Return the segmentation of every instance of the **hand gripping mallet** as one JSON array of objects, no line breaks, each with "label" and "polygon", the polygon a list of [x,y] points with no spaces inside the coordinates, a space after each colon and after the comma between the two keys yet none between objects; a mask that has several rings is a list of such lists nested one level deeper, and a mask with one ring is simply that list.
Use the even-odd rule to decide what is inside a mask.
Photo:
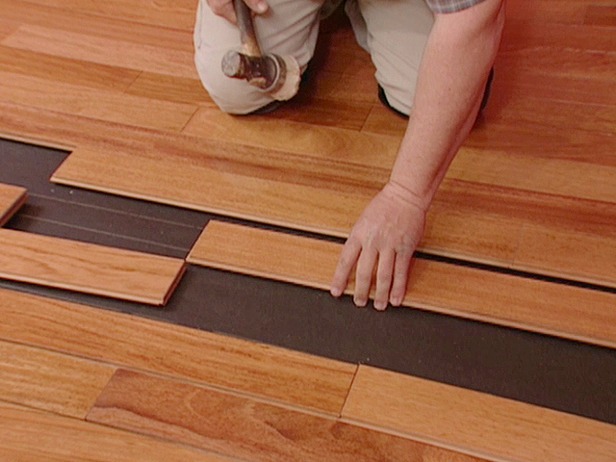
[{"label": "hand gripping mallet", "polygon": [[246,80],[250,84],[270,94],[274,99],[283,101],[291,98],[297,93],[301,77],[298,62],[291,56],[281,56],[273,54],[262,54],[255,32],[250,8],[241,0],[233,0],[242,44],[242,51],[229,50],[224,57],[221,64],[223,73],[228,77]]}]

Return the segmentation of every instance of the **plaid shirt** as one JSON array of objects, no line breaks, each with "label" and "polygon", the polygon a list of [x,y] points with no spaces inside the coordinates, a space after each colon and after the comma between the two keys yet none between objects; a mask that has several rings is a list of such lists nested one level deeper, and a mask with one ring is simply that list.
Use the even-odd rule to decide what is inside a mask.
[{"label": "plaid shirt", "polygon": [[435,13],[450,13],[460,11],[471,7],[479,3],[484,0],[425,0],[430,9]]}]

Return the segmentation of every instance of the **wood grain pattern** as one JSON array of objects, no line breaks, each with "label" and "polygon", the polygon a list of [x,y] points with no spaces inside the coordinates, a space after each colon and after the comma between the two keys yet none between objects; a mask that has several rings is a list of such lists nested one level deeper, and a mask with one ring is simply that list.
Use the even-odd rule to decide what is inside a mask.
[{"label": "wood grain pattern", "polygon": [[48,461],[57,462],[89,461],[94,462],[181,462],[192,461],[199,462],[233,462],[224,457],[181,446],[163,442],[157,439],[138,435],[55,415],[11,405],[0,402],[0,459],[9,461],[32,462]]},{"label": "wood grain pattern", "polygon": [[616,274],[616,247],[612,239],[603,238],[599,236],[589,236],[580,240],[580,234],[569,231],[554,232],[554,230],[537,227],[528,227],[523,230],[515,260],[515,266],[533,272],[537,267],[541,267],[543,272],[547,268],[552,268],[552,274],[557,276],[568,275],[576,279],[596,284],[603,284],[610,285],[610,275]]},{"label": "wood grain pattern", "polygon": [[616,456],[616,426],[611,425],[527,404],[421,379],[367,367],[361,365],[343,412],[344,419],[353,422],[364,422],[388,429],[397,433],[440,444],[492,460],[560,462],[566,460],[591,460],[595,462],[613,461]]},{"label": "wood grain pattern", "polygon": [[64,353],[207,384],[329,414],[339,415],[356,369],[353,365],[292,351],[127,315],[0,289],[0,339],[57,350]]},{"label": "wood grain pattern", "polygon": [[99,37],[89,34],[65,31],[33,25],[24,25],[0,42],[5,46],[34,51],[67,58],[124,68],[141,70],[175,76],[191,78],[198,78],[193,59],[193,53],[190,48],[190,42],[186,43],[185,51],[176,49],[137,43],[104,37]]},{"label": "wood grain pattern", "polygon": [[5,229],[0,229],[0,277],[13,280],[72,290],[157,305],[164,305],[181,278],[185,268],[184,261],[176,259],[96,245]]},{"label": "wood grain pattern", "polygon": [[25,188],[0,183],[0,227],[2,227],[17,211],[27,200],[27,192]]},{"label": "wood grain pattern", "polygon": [[[58,82],[44,78],[32,77],[0,71],[0,78],[4,84],[0,88],[0,98],[7,102],[34,107],[44,110],[49,110],[81,115],[85,117],[122,123],[164,130],[181,130],[197,108],[186,104],[155,100],[122,94],[118,92]],[[41,99],[42,94],[47,96]]]},{"label": "wood grain pattern", "polygon": [[[616,295],[444,263],[416,259],[413,263],[404,305],[558,336],[616,348]],[[341,248],[339,244],[303,237],[212,221],[208,225],[188,257],[189,262],[328,290]],[[346,292],[353,293],[352,282]]]},{"label": "wood grain pattern", "polygon": [[616,6],[612,4],[613,5],[592,5],[588,6],[584,20],[585,25],[586,24],[602,26],[616,27]]},{"label": "wood grain pattern", "polygon": [[114,373],[114,367],[43,350],[0,341],[0,394],[2,400],[67,416],[84,419],[87,413],[94,404],[97,398]]},{"label": "wood grain pattern", "polygon": [[[120,370],[113,378],[89,414],[88,420],[109,426],[160,437],[250,461],[311,462],[332,462],[405,461],[428,462],[447,461],[454,462],[480,462],[474,458],[410,440],[340,422],[336,419],[307,414],[200,387],[128,371]],[[165,396],[162,404],[159,396]]]}]

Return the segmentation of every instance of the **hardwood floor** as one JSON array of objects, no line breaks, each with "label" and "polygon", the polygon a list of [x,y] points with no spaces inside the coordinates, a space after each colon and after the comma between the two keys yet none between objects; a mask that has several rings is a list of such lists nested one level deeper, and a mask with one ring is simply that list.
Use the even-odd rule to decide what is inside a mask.
[{"label": "hardwood floor", "polygon": [[[0,288],[0,459],[10,461],[331,461],[413,461],[436,462],[616,460],[615,425],[398,373],[38,295]],[[70,155],[53,176],[53,182],[343,238],[358,215],[386,180],[406,123],[379,105],[370,58],[358,47],[342,15],[324,22],[317,55],[300,94],[277,112],[261,117],[233,117],[219,112],[200,84],[193,64],[192,37],[196,0],[143,0],[96,2],[88,0],[0,0],[0,134],[7,138],[70,150]],[[406,305],[613,348],[616,341],[616,156],[616,50],[613,0],[520,0],[508,2],[508,21],[496,65],[496,78],[491,103],[455,160],[430,211],[421,250],[433,257],[415,261]],[[138,264],[126,264],[127,252],[0,228],[0,273],[29,281],[75,278],[61,285],[162,305],[182,273],[184,260],[140,254]],[[211,222],[188,261],[326,289],[340,244],[279,232],[254,230]],[[0,226],[26,201],[26,189],[0,184]],[[107,270],[99,263],[112,252]]]}]

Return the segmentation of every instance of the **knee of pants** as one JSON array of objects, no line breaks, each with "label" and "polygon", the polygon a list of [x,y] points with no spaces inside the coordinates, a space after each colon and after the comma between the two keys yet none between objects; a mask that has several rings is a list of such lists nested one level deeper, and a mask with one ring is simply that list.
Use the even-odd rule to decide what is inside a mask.
[{"label": "knee of pants", "polygon": [[261,108],[274,100],[269,95],[252,86],[245,81],[229,78],[222,71],[221,66],[222,56],[201,56],[198,52],[195,56],[195,62],[198,73],[202,83],[212,99],[222,111],[232,114],[247,114]]}]

